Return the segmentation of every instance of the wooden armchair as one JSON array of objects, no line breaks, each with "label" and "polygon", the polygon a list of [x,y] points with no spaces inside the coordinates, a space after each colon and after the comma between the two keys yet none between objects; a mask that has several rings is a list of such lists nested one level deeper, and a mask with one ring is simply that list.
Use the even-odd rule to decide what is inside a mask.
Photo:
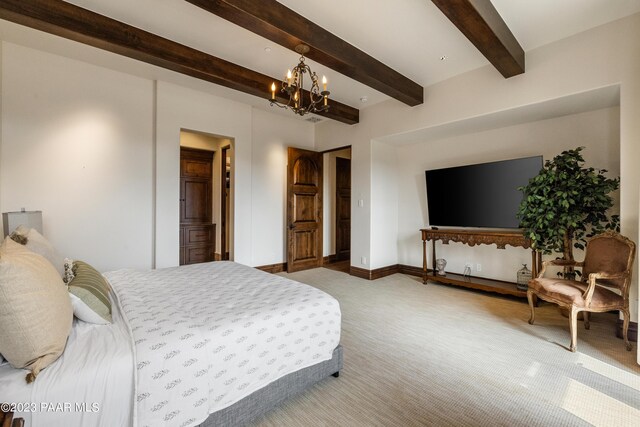
[{"label": "wooden armchair", "polygon": [[[571,341],[570,350],[575,353],[577,338],[577,314],[583,312],[585,329],[589,329],[589,312],[605,312],[615,310],[621,311],[624,317],[623,334],[626,349],[630,351],[632,347],[628,339],[628,329],[630,320],[629,303],[629,292],[632,268],[635,257],[635,243],[623,236],[612,231],[608,231],[589,240],[586,249],[585,260],[581,262],[568,262],[564,260],[545,261],[537,278],[530,280],[527,294],[531,312],[529,323],[533,324],[535,319],[534,296],[556,304],[569,310]],[[548,265],[582,267],[581,281],[555,278],[543,278]]]}]

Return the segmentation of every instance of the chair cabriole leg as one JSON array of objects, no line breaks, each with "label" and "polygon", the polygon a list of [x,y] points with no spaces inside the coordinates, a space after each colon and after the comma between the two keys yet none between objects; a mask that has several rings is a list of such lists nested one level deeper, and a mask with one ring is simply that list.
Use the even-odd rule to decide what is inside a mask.
[{"label": "chair cabriole leg", "polygon": [[575,306],[572,306],[570,310],[570,328],[571,338],[570,351],[575,353],[577,345],[577,319],[578,311]]},{"label": "chair cabriole leg", "polygon": [[623,335],[625,346],[627,351],[631,351],[632,350],[632,346],[628,339],[628,329],[630,321],[630,314],[628,309],[622,309],[624,321],[623,319]]},{"label": "chair cabriole leg", "polygon": [[528,322],[529,324],[533,325],[535,320],[535,310],[533,298],[533,292],[530,290],[528,290],[527,293],[528,302],[531,310],[531,313],[530,318]]}]

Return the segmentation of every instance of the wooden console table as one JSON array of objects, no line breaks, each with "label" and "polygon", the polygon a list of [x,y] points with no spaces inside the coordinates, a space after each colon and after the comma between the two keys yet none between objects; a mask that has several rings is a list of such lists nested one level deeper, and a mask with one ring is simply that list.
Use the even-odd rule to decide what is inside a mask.
[{"label": "wooden console table", "polygon": [[[438,239],[447,245],[450,241],[463,243],[472,246],[483,244],[496,244],[498,249],[505,249],[506,245],[517,247],[530,248],[530,241],[523,236],[521,232],[488,231],[480,230],[454,229],[421,229],[423,248],[423,283],[427,284],[428,280],[492,292],[526,298],[527,292],[518,290],[515,283],[470,276],[466,277],[460,274],[449,273],[445,276],[436,275],[436,252],[435,243]],[[536,278],[542,256],[532,249],[532,275]],[[426,244],[427,240],[432,240],[432,273],[430,276],[427,265]]]}]

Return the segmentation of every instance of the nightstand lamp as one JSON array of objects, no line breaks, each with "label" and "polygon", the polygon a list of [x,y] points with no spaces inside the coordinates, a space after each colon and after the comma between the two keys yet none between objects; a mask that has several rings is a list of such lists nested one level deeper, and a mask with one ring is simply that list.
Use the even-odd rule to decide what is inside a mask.
[{"label": "nightstand lamp", "polygon": [[4,235],[5,237],[15,230],[19,225],[23,225],[26,227],[36,229],[42,235],[42,211],[26,211],[24,210],[17,212],[7,212],[3,213],[3,221]]}]

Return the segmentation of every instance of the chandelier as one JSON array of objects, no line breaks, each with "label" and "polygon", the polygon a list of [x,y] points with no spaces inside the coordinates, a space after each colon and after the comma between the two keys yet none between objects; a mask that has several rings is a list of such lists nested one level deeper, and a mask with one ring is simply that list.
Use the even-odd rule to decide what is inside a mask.
[{"label": "chandelier", "polygon": [[[321,92],[320,90],[316,73],[311,71],[310,67],[304,63],[305,59],[304,54],[308,53],[310,49],[308,45],[300,44],[294,49],[297,53],[301,54],[300,61],[292,70],[287,70],[287,74],[285,78],[282,82],[281,92],[286,93],[285,97],[289,98],[287,104],[276,101],[276,85],[274,81],[271,86],[271,94],[270,105],[292,110],[295,114],[302,116],[308,113],[317,113],[329,110],[328,99],[330,93],[327,89],[327,80],[324,75],[322,79],[323,89]],[[306,101],[303,92],[304,76],[307,72],[311,80],[311,88],[308,93],[308,97]]]}]

